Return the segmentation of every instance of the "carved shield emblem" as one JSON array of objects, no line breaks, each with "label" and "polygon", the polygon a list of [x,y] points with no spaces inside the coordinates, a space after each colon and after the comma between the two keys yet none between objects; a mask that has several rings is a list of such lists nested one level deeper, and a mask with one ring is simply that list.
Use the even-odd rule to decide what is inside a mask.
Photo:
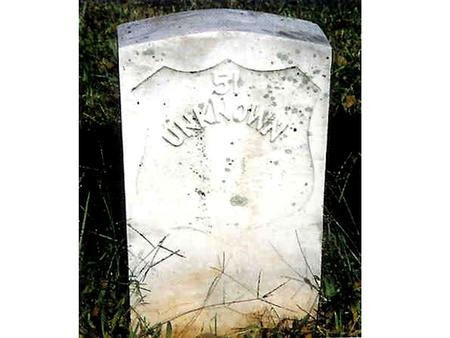
[{"label": "carved shield emblem", "polygon": [[[139,197],[155,201],[148,204],[148,217],[155,217],[155,209],[161,209],[161,205],[186,207],[188,214],[178,209],[178,221],[172,221],[175,228],[190,226],[199,231],[213,232],[215,228],[237,223],[250,227],[270,226],[273,219],[278,218],[286,213],[299,212],[307,202],[313,188],[313,177],[314,173],[308,139],[308,127],[319,89],[296,67],[274,71],[252,71],[227,60],[211,68],[197,72],[182,72],[164,67],[134,88],[140,98],[147,97],[153,108],[146,111],[148,126],[142,157],[136,170],[136,187]],[[165,167],[164,176],[148,174],[158,167]],[[145,111],[146,102],[140,100],[140,109]],[[229,217],[222,216],[225,209]],[[159,105],[159,112],[153,109]],[[161,188],[159,182],[165,182]],[[174,156],[166,156],[167,152]]]}]

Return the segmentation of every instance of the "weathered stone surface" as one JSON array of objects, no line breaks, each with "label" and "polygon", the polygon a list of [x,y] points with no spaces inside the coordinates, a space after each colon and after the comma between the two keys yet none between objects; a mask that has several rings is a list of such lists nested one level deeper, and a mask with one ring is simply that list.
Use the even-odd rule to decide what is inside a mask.
[{"label": "weathered stone surface", "polygon": [[141,298],[134,287],[131,297],[136,311],[151,323],[171,321],[176,336],[191,337],[216,329],[221,334],[262,320],[269,325],[272,317],[302,317],[307,310],[314,315],[317,304],[317,289],[320,281],[323,199],[331,48],[319,27],[313,23],[262,13],[231,10],[205,10],[181,13],[119,25],[120,78],[129,256],[130,277],[141,282]]}]

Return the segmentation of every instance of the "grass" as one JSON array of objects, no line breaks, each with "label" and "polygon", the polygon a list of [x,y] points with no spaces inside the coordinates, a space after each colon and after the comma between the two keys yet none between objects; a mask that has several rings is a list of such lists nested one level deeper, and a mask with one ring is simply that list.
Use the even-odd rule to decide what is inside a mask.
[{"label": "grass", "polygon": [[279,1],[216,1],[212,0],[194,1],[153,1],[149,4],[80,2],[80,66],[79,71],[80,99],[80,167],[79,171],[80,199],[79,256],[80,310],[79,315],[80,337],[159,337],[161,332],[170,333],[170,324],[147,323],[143,318],[134,326],[130,326],[129,315],[133,309],[129,307],[128,288],[137,282],[128,280],[123,183],[116,34],[116,26],[121,23],[183,10],[222,7],[264,11],[309,20],[319,24],[329,39],[333,48],[333,58],[325,199],[324,212],[323,262],[319,310],[317,316],[288,321],[279,321],[269,328],[258,325],[241,329],[240,337],[323,337],[356,336],[361,335],[361,321],[360,300],[361,294],[360,183],[360,6],[358,1]]}]

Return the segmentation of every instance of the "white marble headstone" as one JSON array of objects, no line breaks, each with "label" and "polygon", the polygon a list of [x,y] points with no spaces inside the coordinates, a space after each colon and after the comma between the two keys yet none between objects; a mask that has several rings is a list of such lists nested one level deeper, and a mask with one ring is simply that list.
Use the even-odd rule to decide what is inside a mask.
[{"label": "white marble headstone", "polygon": [[120,83],[130,278],[140,282],[140,288],[132,287],[132,304],[137,313],[151,323],[172,323],[175,337],[193,337],[206,332],[224,333],[262,321],[268,325],[279,318],[299,318],[310,312],[313,316],[317,307],[317,291],[320,283],[323,200],[331,53],[330,45],[319,27],[310,22],[257,12],[219,9],[186,12],[119,25]]}]

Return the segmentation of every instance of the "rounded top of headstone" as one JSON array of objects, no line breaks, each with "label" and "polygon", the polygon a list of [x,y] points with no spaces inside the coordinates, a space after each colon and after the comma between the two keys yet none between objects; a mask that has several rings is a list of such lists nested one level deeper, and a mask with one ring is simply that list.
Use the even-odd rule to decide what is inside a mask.
[{"label": "rounded top of headstone", "polygon": [[181,12],[122,24],[118,26],[119,47],[123,47],[134,44],[138,44],[143,42],[161,40],[173,37],[188,35],[206,32],[246,32],[269,35],[281,38],[304,41],[329,47],[329,42],[319,26],[311,22],[262,12],[226,9],[208,9],[204,10],[200,10]]}]

